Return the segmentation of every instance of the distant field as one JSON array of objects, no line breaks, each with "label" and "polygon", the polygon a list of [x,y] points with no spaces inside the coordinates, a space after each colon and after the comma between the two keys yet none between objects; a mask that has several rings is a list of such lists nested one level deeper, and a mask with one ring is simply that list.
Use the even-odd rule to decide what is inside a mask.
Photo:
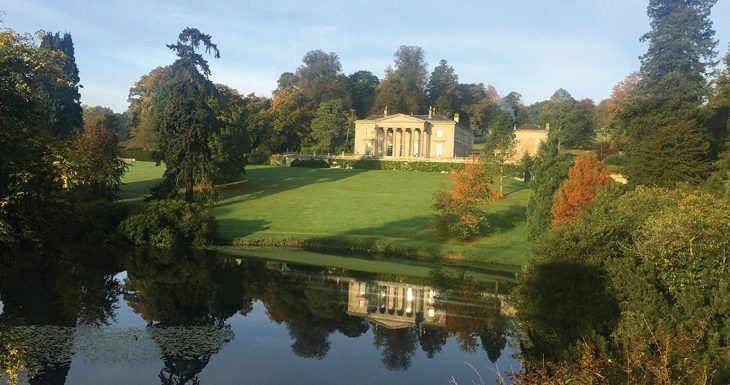
[{"label": "distant field", "polygon": [[[218,220],[220,242],[226,244],[296,245],[302,242],[373,245],[380,249],[393,250],[408,249],[443,255],[458,259],[519,265],[523,264],[532,247],[526,240],[525,210],[529,192],[524,183],[508,179],[505,190],[508,196],[487,207],[490,226],[479,239],[466,243],[440,239],[430,226],[432,195],[442,182],[448,180],[447,174],[410,172],[294,168],[253,166],[247,168],[246,178],[240,182],[221,187],[218,191],[221,199],[209,210]],[[135,162],[124,180],[130,182],[121,197],[134,200],[142,189],[154,184],[163,171],[149,162]]]},{"label": "distant field", "polygon": [[119,196],[120,200],[125,201],[140,201],[146,195],[150,193],[149,188],[160,182],[165,169],[164,166],[156,166],[154,162],[136,161],[131,163],[122,180],[124,185]]}]

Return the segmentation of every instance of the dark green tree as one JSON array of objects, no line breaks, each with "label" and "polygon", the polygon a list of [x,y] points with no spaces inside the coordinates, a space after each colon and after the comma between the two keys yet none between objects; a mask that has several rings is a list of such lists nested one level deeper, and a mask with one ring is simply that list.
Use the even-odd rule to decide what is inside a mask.
[{"label": "dark green tree", "polygon": [[212,106],[220,123],[220,127],[210,138],[209,145],[211,149],[212,171],[213,182],[233,181],[245,174],[245,168],[251,148],[251,137],[247,129],[246,120],[246,101],[236,90],[221,84],[216,84],[217,95],[212,101]]},{"label": "dark green tree", "polygon": [[381,83],[377,94],[373,112],[382,113],[387,105],[389,113],[421,113],[426,111],[426,86],[428,79],[428,72],[423,49],[417,46],[408,46],[402,45],[394,54],[394,67],[388,67],[385,72],[385,78]]},{"label": "dark green tree", "polygon": [[551,131],[557,136],[559,148],[573,148],[586,146],[590,144],[593,139],[593,130],[592,121],[590,117],[577,101],[564,89],[559,89],[553,94],[540,113],[539,122],[542,125],[549,124]]},{"label": "dark green tree", "polygon": [[354,115],[352,111],[347,109],[343,100],[339,99],[334,99],[321,103],[311,124],[310,140],[303,145],[303,150],[311,152],[326,153],[333,153],[341,151],[351,151],[352,145],[354,138]]},{"label": "dark green tree", "polygon": [[75,62],[73,41],[70,33],[64,33],[63,37],[58,33],[45,32],[42,36],[40,46],[43,49],[62,52],[63,56],[59,58],[66,82],[48,82],[44,84],[47,99],[51,129],[54,134],[61,137],[66,137],[76,130],[82,128],[83,120],[79,89],[79,71]]},{"label": "dark green tree", "polygon": [[141,148],[154,151],[159,149],[159,134],[155,127],[155,110],[153,107],[153,99],[162,84],[170,77],[172,68],[171,66],[155,68],[147,74],[142,76],[130,89],[128,98],[129,106],[127,112],[130,140],[127,146],[130,148]]},{"label": "dark green tree", "polygon": [[[651,23],[651,31],[641,37],[641,41],[649,44],[648,50],[641,58],[640,78],[634,94],[618,114],[618,120],[624,125],[627,136],[627,155],[630,160],[626,172],[633,184],[652,184],[657,180],[677,182],[690,182],[707,177],[708,165],[711,161],[710,146],[703,157],[697,158],[697,129],[708,143],[711,137],[705,124],[701,107],[708,97],[707,75],[715,64],[717,42],[709,15],[717,0],[651,0],[647,10]],[[696,130],[684,130],[685,136],[672,135],[664,138],[657,132],[672,130],[672,128],[693,126],[692,120],[696,123]],[[654,152],[659,158],[646,160],[642,159],[646,151]],[[692,164],[670,162],[672,158],[692,159]],[[679,166],[683,169],[698,167],[696,171],[688,175],[674,166]],[[666,145],[671,151],[662,150]],[[646,169],[658,169],[653,172]],[[649,175],[651,179],[643,179]]]},{"label": "dark green tree", "polygon": [[166,168],[163,181],[157,190],[158,195],[174,195],[179,184],[183,184],[185,191],[185,200],[191,203],[194,199],[194,185],[198,183],[210,186],[212,181],[210,138],[217,131],[219,124],[215,111],[211,105],[212,101],[217,95],[217,90],[209,79],[210,69],[207,62],[198,51],[202,45],[208,53],[213,53],[214,57],[219,58],[219,50],[211,41],[210,35],[204,34],[194,28],[187,28],[181,32],[177,43],[166,46],[177,53],[178,58],[172,66],[170,78],[164,82],[153,98],[153,106],[155,118],[155,126],[160,138],[160,150],[157,156],[159,161],[164,161]]},{"label": "dark green tree", "polygon": [[436,108],[439,113],[449,117],[460,110],[461,98],[458,80],[458,76],[455,72],[453,66],[448,65],[447,61],[442,59],[434,69],[430,76],[426,89],[429,104]]},{"label": "dark green tree", "polygon": [[552,214],[553,196],[568,175],[568,171],[572,164],[572,159],[570,155],[559,152],[557,136],[550,136],[547,142],[541,144],[534,160],[532,180],[530,184],[532,191],[527,208],[528,239],[535,240],[549,228],[552,222]]},{"label": "dark green tree", "polygon": [[358,118],[365,118],[372,109],[373,105],[375,102],[375,97],[380,81],[375,75],[368,71],[360,70],[348,76],[348,85],[351,93],[352,103]]}]

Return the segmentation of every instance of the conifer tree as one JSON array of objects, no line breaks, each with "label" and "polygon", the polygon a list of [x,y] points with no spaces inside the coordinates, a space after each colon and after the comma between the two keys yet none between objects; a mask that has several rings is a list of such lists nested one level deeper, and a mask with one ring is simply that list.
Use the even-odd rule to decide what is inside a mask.
[{"label": "conifer tree", "polygon": [[47,94],[47,100],[51,129],[54,134],[61,137],[65,137],[83,126],[83,117],[80,99],[79,85],[80,80],[78,68],[75,62],[73,41],[70,34],[66,33],[61,37],[59,33],[46,32],[42,37],[40,47],[52,51],[59,51],[63,53],[62,69],[66,82],[48,82],[44,84]]},{"label": "conifer tree", "polygon": [[534,240],[550,227],[553,218],[552,214],[553,196],[568,175],[568,171],[572,163],[571,155],[559,153],[558,149],[557,136],[550,136],[547,141],[540,145],[534,161],[532,180],[530,185],[532,192],[528,203],[527,212],[528,239]]}]

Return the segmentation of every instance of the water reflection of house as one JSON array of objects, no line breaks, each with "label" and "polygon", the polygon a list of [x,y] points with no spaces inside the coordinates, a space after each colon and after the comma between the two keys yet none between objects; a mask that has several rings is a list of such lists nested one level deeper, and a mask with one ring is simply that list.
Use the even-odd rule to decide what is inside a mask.
[{"label": "water reflection of house", "polygon": [[445,325],[445,313],[435,308],[436,291],[429,287],[400,283],[376,281],[361,281],[351,280],[349,283],[347,311],[349,315],[363,317],[387,328],[391,329],[411,327],[421,325]]}]

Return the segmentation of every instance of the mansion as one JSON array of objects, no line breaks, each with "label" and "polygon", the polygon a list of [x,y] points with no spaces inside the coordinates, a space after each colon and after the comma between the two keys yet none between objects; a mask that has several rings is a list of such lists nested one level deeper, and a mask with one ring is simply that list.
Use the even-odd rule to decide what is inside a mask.
[{"label": "mansion", "polygon": [[356,156],[369,156],[377,158],[389,158],[444,159],[466,157],[470,156],[474,142],[474,136],[471,131],[459,125],[459,117],[457,113],[452,120],[442,115],[435,115],[431,108],[428,115],[413,115],[397,114],[389,115],[386,108],[383,115],[373,115],[355,122],[355,139],[354,152]]}]

